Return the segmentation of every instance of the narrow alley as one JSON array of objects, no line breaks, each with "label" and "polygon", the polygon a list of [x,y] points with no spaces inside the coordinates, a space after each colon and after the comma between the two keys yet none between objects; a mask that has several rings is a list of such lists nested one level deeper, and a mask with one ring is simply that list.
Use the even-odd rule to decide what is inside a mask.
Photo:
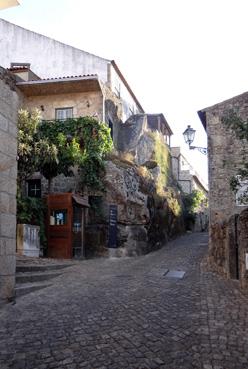
[{"label": "narrow alley", "polygon": [[15,304],[9,304],[0,311],[0,368],[33,369],[75,369],[79,368],[96,369],[189,369],[248,369],[248,296],[240,292],[237,282],[224,280],[207,270],[204,260],[207,250],[208,234],[196,233],[181,237],[169,243],[158,251],[138,258],[106,259],[102,258],[76,262],[59,276],[54,279],[51,286],[18,298]]}]

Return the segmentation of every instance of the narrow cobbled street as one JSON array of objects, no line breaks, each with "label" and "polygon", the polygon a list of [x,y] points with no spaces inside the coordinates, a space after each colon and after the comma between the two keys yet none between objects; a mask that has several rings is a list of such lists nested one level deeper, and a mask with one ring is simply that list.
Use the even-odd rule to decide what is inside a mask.
[{"label": "narrow cobbled street", "polygon": [[225,280],[208,271],[203,263],[207,250],[207,234],[191,234],[179,238],[157,251],[143,257],[115,259],[98,259],[76,262],[53,281],[51,286],[18,298],[15,304],[9,304],[0,311],[0,368],[33,369],[61,368],[74,369],[80,368],[95,369],[154,369],[158,368],[171,369],[248,369],[248,297],[241,293],[237,282]]}]

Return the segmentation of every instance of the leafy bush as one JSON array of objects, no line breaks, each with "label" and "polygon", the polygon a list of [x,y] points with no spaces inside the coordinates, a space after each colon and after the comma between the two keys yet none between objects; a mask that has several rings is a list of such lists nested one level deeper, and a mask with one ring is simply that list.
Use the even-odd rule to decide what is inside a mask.
[{"label": "leafy bush", "polygon": [[46,244],[45,229],[45,219],[46,207],[44,202],[42,199],[29,197],[22,197],[18,191],[17,200],[17,223],[22,224],[29,224],[36,225],[40,226],[40,241],[43,246],[47,245]]},{"label": "leafy bush", "polygon": [[207,206],[207,199],[203,192],[198,190],[193,190],[192,193],[188,194],[184,193],[182,197],[184,206],[183,209],[183,214],[186,227],[186,228],[191,229],[190,225],[195,223],[196,213],[202,209],[202,208]]}]

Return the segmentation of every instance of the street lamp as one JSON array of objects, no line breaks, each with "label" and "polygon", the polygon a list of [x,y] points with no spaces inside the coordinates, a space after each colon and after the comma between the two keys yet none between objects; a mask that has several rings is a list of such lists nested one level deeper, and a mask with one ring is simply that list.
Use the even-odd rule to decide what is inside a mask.
[{"label": "street lamp", "polygon": [[192,149],[196,149],[202,153],[202,154],[207,155],[208,151],[207,148],[199,147],[195,146],[191,146],[191,144],[194,140],[196,130],[195,130],[189,125],[188,125],[186,130],[183,133],[184,139],[186,143],[187,144],[189,145],[189,149],[192,150]]}]

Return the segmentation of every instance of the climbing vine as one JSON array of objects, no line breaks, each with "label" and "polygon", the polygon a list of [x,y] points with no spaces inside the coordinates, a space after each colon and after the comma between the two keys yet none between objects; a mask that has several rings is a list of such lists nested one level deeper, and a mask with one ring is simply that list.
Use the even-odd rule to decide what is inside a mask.
[{"label": "climbing vine", "polygon": [[82,188],[87,186],[93,189],[103,189],[103,185],[101,179],[101,175],[104,170],[104,157],[112,148],[112,141],[109,128],[105,124],[91,117],[84,117],[69,119],[62,121],[57,120],[45,121],[41,121],[39,112],[37,110],[31,113],[25,110],[19,111],[18,138],[18,174],[20,181],[26,178],[36,171],[38,171],[47,179],[50,185],[53,178],[60,174],[67,176],[73,175],[72,167],[78,166],[80,170],[82,182]]},{"label": "climbing vine", "polygon": [[[223,124],[234,132],[237,138],[243,141],[247,148],[248,136],[248,120],[245,120],[240,117],[237,112],[232,109],[225,113],[221,120]],[[248,174],[248,167],[247,154],[247,150],[244,150],[243,155],[241,158],[241,167],[237,171],[236,175],[230,178],[230,187],[233,192],[237,193],[244,183],[245,181],[247,184]],[[247,204],[248,200],[248,186],[239,197],[238,199],[241,204]]]},{"label": "climbing vine", "polygon": [[41,244],[45,245],[46,241],[45,234],[45,225],[44,221],[45,209],[42,199],[32,198],[25,195],[25,180],[35,172],[40,172],[48,181],[48,190],[50,190],[52,179],[61,173],[67,176],[73,175],[73,167],[78,167],[81,175],[81,183],[82,191],[86,186],[92,189],[103,190],[103,185],[100,177],[104,171],[104,157],[112,148],[112,141],[108,127],[103,123],[91,117],[83,117],[61,121],[54,120],[50,121],[41,121],[41,116],[39,111],[35,110],[31,113],[26,110],[20,110],[18,124],[18,184],[17,207],[17,219],[18,223],[28,223],[40,226],[40,234]]}]

